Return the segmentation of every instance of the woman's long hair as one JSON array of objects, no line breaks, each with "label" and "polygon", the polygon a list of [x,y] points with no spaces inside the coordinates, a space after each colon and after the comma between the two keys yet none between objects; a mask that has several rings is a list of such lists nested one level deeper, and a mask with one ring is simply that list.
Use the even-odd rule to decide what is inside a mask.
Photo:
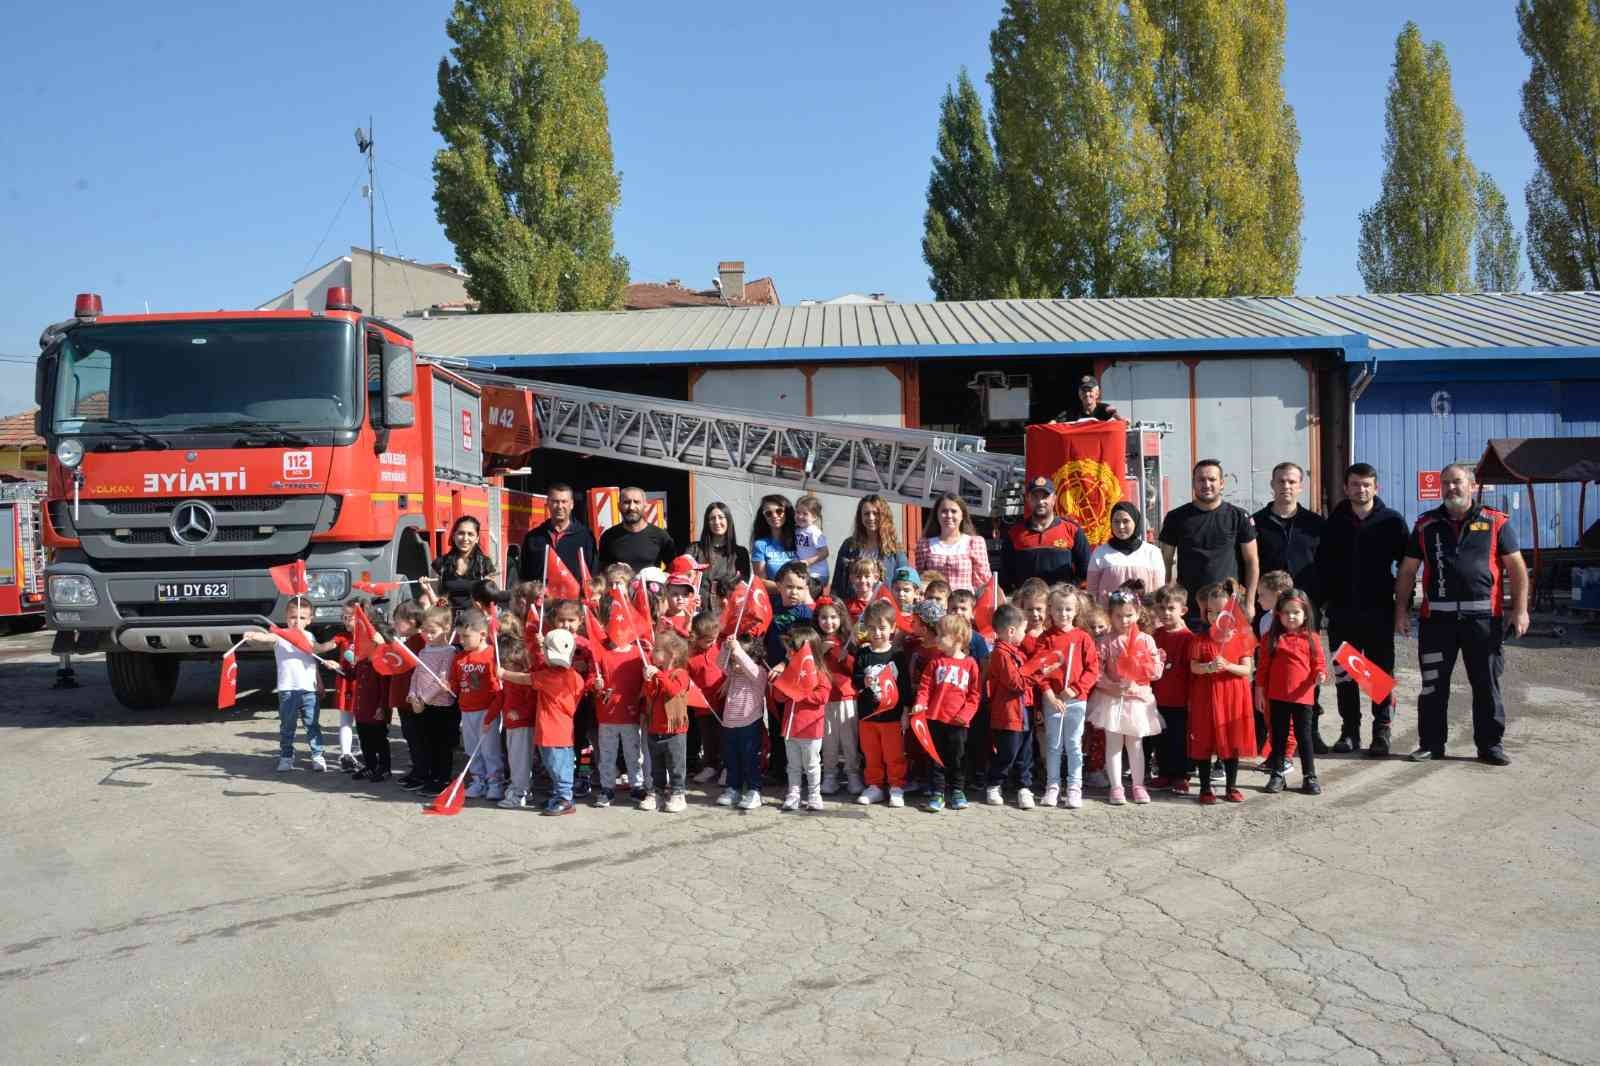
[{"label": "woman's long hair", "polygon": [[770,494],[763,497],[758,505],[752,527],[751,538],[752,545],[758,540],[770,538],[771,527],[764,512],[769,504],[781,504],[784,508],[784,519],[778,534],[780,545],[785,551],[792,551],[796,548],[795,537],[796,529],[793,504],[788,498],[780,494]]},{"label": "woman's long hair", "polygon": [[[714,554],[725,554],[731,560],[736,558],[738,546],[733,517],[730,509],[725,503],[718,501],[709,504],[705,509],[698,543],[703,553],[702,562],[709,562]],[[719,539],[709,532],[709,523],[712,515],[718,512],[722,513],[726,519],[727,529]]]},{"label": "woman's long hair", "polygon": [[[855,516],[852,536],[856,550],[860,552],[865,542],[875,539],[879,556],[884,557],[902,550],[890,505],[880,496],[873,494],[864,497],[859,501]],[[877,534],[868,533],[863,522],[863,514],[869,510],[875,511],[878,516]]]}]

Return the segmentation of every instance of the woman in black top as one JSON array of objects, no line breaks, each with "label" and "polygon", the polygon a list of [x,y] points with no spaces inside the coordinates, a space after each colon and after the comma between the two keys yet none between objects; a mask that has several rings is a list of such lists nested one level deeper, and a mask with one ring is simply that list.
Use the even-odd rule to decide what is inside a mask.
[{"label": "woman in black top", "polygon": [[701,583],[702,610],[720,611],[723,597],[741,581],[749,579],[751,571],[750,551],[737,543],[731,512],[726,503],[712,502],[705,510],[699,539],[688,544],[688,552],[697,562],[708,566]]},{"label": "woman in black top", "polygon": [[433,584],[435,593],[458,614],[473,606],[472,593],[479,582],[492,578],[498,573],[495,564],[483,551],[480,545],[481,528],[478,520],[470,515],[463,515],[453,524],[450,535],[451,550],[433,561],[432,567],[435,577]]}]

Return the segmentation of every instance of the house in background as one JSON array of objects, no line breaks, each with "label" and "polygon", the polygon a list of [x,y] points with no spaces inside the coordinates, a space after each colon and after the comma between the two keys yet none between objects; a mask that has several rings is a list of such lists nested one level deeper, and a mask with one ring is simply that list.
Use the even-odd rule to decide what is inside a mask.
[{"label": "house in background", "polygon": [[31,411],[0,417],[0,474],[18,477],[41,478],[45,476],[47,456],[45,442],[34,430],[35,411]]},{"label": "house in background", "polygon": [[[354,304],[377,317],[396,320],[419,310],[463,311],[477,308],[466,292],[467,275],[448,263],[425,264],[352,246],[348,255],[337,257],[296,279],[289,289],[258,306],[256,310],[322,310],[326,304],[326,292],[332,286],[349,288]],[[374,302],[372,291],[375,272],[378,297]]]},{"label": "house in background", "polygon": [[628,284],[624,298],[624,309],[629,311],[704,306],[723,306],[746,307],[779,306],[780,302],[774,281],[771,276],[745,281],[745,263],[741,261],[720,261],[717,266],[717,274],[710,289],[698,290],[685,287],[679,279],[671,279],[665,283],[643,282]]}]

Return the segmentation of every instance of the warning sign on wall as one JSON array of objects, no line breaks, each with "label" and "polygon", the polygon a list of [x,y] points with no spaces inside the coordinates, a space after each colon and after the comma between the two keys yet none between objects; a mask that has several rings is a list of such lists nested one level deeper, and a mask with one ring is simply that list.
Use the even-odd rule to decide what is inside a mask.
[{"label": "warning sign on wall", "polygon": [[1422,501],[1436,501],[1442,499],[1441,484],[1441,472],[1434,470],[1422,470],[1417,473],[1417,500]]}]

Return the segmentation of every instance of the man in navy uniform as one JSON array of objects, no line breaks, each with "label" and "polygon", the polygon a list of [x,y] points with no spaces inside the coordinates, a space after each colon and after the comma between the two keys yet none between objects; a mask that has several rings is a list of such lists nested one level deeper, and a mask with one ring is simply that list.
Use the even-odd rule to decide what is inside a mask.
[{"label": "man in navy uniform", "polygon": [[1509,583],[1511,598],[1509,629],[1521,637],[1528,628],[1528,573],[1506,515],[1474,503],[1475,473],[1462,464],[1450,464],[1441,473],[1442,505],[1418,517],[1396,575],[1395,630],[1402,636],[1409,632],[1409,607],[1418,570],[1422,572],[1423,598],[1419,613],[1418,644],[1422,683],[1418,706],[1419,748],[1408,757],[1416,763],[1444,756],[1450,679],[1458,653],[1462,659],[1472,690],[1473,732],[1479,760],[1498,767],[1510,764],[1503,748],[1504,710],[1499,680],[1503,668],[1502,637],[1507,624],[1502,605],[1502,585]]},{"label": "man in navy uniform", "polygon": [[1011,526],[1001,545],[1000,586],[1007,591],[1013,591],[1029,578],[1038,577],[1053,585],[1059,582],[1080,585],[1085,581],[1090,557],[1090,549],[1085,533],[1077,523],[1056,513],[1056,487],[1049,477],[1039,475],[1027,484],[1024,520]]}]

